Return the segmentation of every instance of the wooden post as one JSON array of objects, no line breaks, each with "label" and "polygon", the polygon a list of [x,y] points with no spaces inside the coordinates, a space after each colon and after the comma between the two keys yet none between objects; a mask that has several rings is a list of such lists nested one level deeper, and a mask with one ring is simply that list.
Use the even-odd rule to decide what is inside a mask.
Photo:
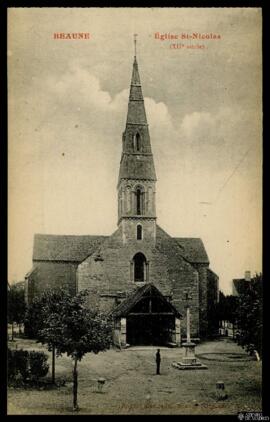
[{"label": "wooden post", "polygon": [[74,361],[73,378],[73,411],[77,411],[78,409],[77,397],[78,383],[78,377],[77,366],[77,362],[78,360],[76,356]]},{"label": "wooden post", "polygon": [[55,381],[55,346],[53,346],[52,351],[52,382],[54,385]]}]

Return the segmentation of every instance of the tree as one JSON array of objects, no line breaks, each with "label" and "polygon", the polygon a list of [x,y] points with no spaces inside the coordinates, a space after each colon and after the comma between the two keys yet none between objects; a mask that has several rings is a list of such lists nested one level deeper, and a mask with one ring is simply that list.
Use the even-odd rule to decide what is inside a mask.
[{"label": "tree", "polygon": [[19,288],[15,285],[11,285],[11,286],[8,290],[8,308],[7,306],[8,314],[8,321],[12,326],[12,340],[14,340],[14,323],[20,324],[23,322],[25,314],[26,307],[25,304],[24,294],[24,290]]},{"label": "tree", "polygon": [[52,352],[52,383],[55,384],[55,339],[57,335],[52,325],[49,332],[48,330],[45,336],[42,330],[46,328],[45,322],[48,316],[55,313],[59,313],[62,301],[66,294],[64,290],[60,289],[56,289],[51,291],[46,291],[39,297],[35,298],[28,308],[26,313],[25,320],[25,332],[28,337],[37,339],[37,341],[42,343],[47,344],[48,350]]},{"label": "tree", "polygon": [[78,410],[77,392],[78,390],[78,363],[83,357],[88,352],[98,353],[109,348],[111,343],[112,328],[110,319],[105,315],[90,310],[85,307],[85,298],[88,294],[87,291],[82,291],[73,297],[62,290],[58,302],[53,310],[50,306],[50,313],[47,313],[43,323],[43,327],[39,333],[39,338],[45,343],[54,345],[58,357],[65,353],[73,359],[73,409]]},{"label": "tree", "polygon": [[[227,321],[233,324],[233,331],[236,324],[237,315],[237,311],[239,306],[239,298],[235,296],[231,295],[229,295],[225,296],[221,291],[219,294],[219,301],[215,306],[215,310],[214,308],[213,314],[215,314],[218,321]],[[233,332],[233,336],[234,338],[234,334]]]},{"label": "tree", "polygon": [[262,337],[263,321],[262,317],[263,311],[263,279],[262,274],[256,274],[254,278],[252,278],[247,287],[239,296],[239,306],[237,316],[237,342],[250,353],[256,351],[260,354],[262,353]]},{"label": "tree", "polygon": [[42,328],[43,320],[43,312],[42,314],[43,307],[45,303],[43,296],[34,299],[32,303],[27,307],[24,320],[25,334],[28,338],[33,339],[37,339],[39,330]]}]

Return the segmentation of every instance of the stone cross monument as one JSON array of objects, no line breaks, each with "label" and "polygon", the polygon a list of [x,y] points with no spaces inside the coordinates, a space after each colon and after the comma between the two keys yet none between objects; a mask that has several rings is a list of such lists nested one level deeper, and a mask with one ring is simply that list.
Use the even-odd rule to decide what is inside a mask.
[{"label": "stone cross monument", "polygon": [[186,328],[187,338],[185,344],[184,342],[182,346],[184,349],[184,355],[181,362],[173,362],[172,366],[178,369],[207,369],[207,367],[198,360],[195,355],[195,343],[191,341],[190,330],[190,309],[189,302],[192,298],[190,297],[188,291],[185,296],[186,304],[186,324],[187,324]]}]

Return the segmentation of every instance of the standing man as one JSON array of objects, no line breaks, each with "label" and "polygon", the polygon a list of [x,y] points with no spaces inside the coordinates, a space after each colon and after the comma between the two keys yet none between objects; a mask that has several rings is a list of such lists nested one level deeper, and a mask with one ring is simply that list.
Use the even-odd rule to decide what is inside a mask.
[{"label": "standing man", "polygon": [[160,361],[161,363],[160,349],[157,349],[156,356],[156,374],[159,375],[160,375]]}]

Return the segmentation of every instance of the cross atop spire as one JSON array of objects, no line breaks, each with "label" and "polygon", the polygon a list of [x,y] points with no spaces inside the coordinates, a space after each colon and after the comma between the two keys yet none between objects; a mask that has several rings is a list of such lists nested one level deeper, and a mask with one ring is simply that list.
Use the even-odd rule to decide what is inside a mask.
[{"label": "cross atop spire", "polygon": [[134,34],[134,56],[136,59],[136,55],[137,51],[136,48],[137,38],[138,34]]}]

